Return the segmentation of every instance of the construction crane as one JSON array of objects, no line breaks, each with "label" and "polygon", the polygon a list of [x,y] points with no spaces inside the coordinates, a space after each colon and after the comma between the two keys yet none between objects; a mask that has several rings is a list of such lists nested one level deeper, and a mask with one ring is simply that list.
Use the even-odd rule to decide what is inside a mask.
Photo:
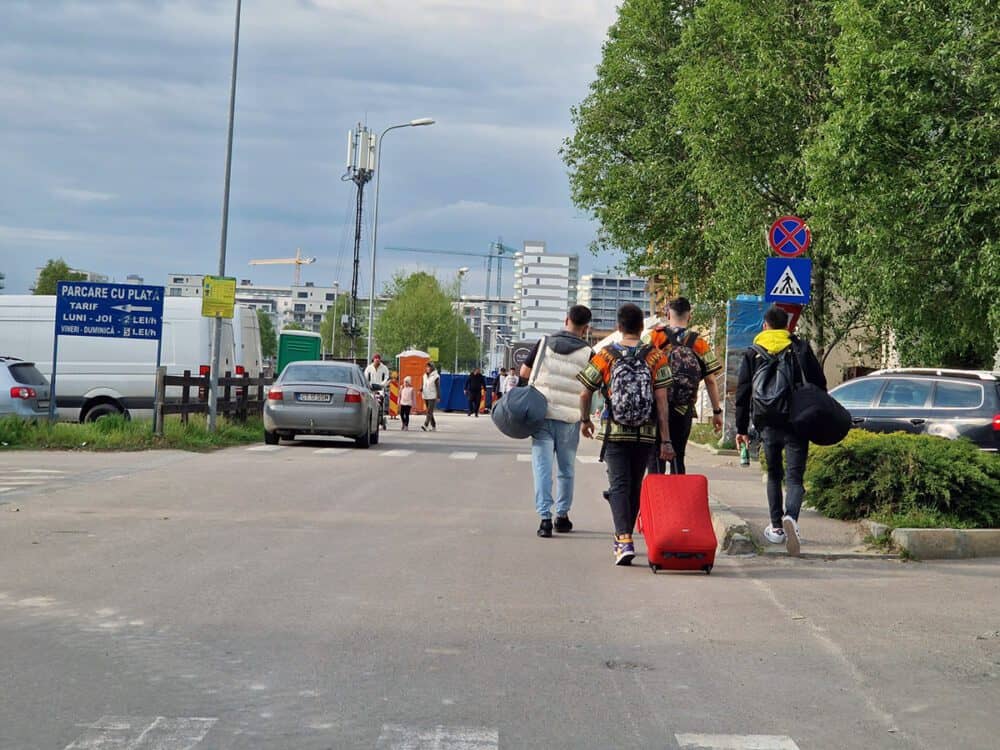
[{"label": "construction crane", "polygon": [[253,266],[260,265],[282,265],[295,264],[294,277],[294,286],[301,286],[301,266],[315,263],[317,259],[314,257],[302,257],[301,250],[297,248],[295,258],[271,259],[262,259],[249,261],[249,265]]},{"label": "construction crane", "polygon": [[502,297],[502,261],[514,261],[513,254],[517,251],[500,243],[490,243],[491,252],[484,253],[480,252],[444,250],[429,248],[420,248],[397,246],[388,246],[384,248],[386,251],[407,252],[422,254],[439,254],[483,258],[486,262],[486,284],[485,301],[490,301],[490,289],[494,258],[497,264],[497,298]]}]

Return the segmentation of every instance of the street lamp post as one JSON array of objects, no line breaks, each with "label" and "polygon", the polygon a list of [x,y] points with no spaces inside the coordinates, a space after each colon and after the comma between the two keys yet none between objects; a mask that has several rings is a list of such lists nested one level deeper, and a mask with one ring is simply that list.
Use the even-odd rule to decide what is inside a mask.
[{"label": "street lamp post", "polygon": [[467,267],[458,268],[458,314],[456,320],[455,345],[455,352],[453,373],[457,373],[458,367],[458,354],[460,330],[463,319],[462,299],[461,290],[463,279],[470,269]]},{"label": "street lamp post", "polygon": [[431,118],[418,118],[405,123],[385,128],[378,139],[375,170],[375,194],[370,264],[370,289],[367,339],[367,358],[370,362],[373,352],[373,340],[374,310],[376,287],[376,256],[381,164],[381,152],[382,142],[387,133],[392,130],[409,127],[429,126],[434,124],[435,120]]}]

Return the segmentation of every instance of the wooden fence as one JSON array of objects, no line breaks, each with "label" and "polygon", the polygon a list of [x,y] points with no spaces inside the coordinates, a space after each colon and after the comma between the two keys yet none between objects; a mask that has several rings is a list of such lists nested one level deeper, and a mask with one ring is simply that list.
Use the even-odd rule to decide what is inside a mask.
[{"label": "wooden fence", "polygon": [[[154,423],[156,434],[163,434],[163,420],[166,415],[177,414],[181,416],[181,421],[186,425],[191,414],[209,414],[208,396],[212,378],[208,375],[194,375],[187,369],[180,375],[167,375],[165,366],[156,371],[156,397],[154,405]],[[266,397],[265,391],[273,382],[273,377],[260,377],[252,378],[247,375],[234,376],[227,371],[224,376],[218,379],[219,394],[217,404],[217,414],[227,416],[237,421],[245,422],[249,416],[260,416]],[[166,388],[181,388],[181,398],[166,399]]]}]

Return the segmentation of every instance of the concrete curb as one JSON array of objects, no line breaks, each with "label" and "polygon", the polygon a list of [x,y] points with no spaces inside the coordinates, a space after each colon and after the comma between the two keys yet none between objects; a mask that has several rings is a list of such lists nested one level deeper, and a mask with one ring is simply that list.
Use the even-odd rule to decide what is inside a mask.
[{"label": "concrete curb", "polygon": [[925,529],[897,528],[891,532],[891,541],[911,557],[918,560],[949,559],[964,559],[988,557],[1000,557],[1000,529]]},{"label": "concrete curb", "polygon": [[750,525],[747,521],[733,512],[730,508],[713,496],[710,496],[710,510],[712,517],[713,525],[718,541],[720,551],[728,555],[752,555],[758,553],[753,537]]}]

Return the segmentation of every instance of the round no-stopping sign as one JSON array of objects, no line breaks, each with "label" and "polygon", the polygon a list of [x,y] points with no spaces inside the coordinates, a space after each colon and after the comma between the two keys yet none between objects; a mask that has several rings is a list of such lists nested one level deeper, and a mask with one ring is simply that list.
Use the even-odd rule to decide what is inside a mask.
[{"label": "round no-stopping sign", "polygon": [[782,216],[774,222],[769,231],[768,240],[770,247],[779,255],[786,257],[796,257],[805,253],[811,243],[811,231],[801,218],[794,216]]}]

